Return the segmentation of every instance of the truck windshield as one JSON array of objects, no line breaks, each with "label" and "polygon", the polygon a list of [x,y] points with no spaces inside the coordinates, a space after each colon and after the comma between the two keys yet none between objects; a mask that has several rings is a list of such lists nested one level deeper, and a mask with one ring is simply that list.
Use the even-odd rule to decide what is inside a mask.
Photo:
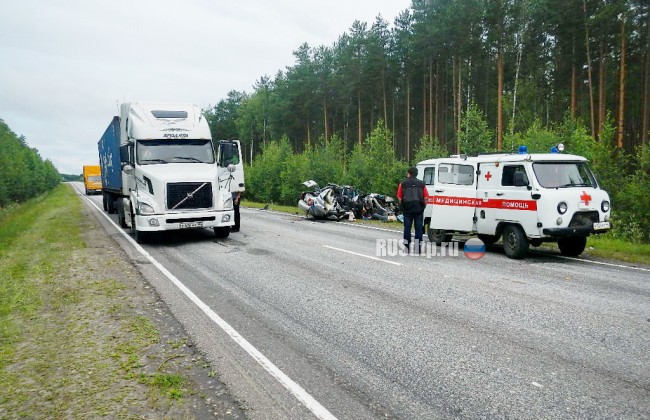
[{"label": "truck windshield", "polygon": [[545,188],[559,188],[582,187],[596,187],[597,183],[591,171],[586,163],[582,162],[535,162],[533,167],[536,177],[540,185]]},{"label": "truck windshield", "polygon": [[211,140],[139,140],[136,149],[137,163],[140,165],[173,163],[206,163],[211,164],[215,162],[213,147]]}]

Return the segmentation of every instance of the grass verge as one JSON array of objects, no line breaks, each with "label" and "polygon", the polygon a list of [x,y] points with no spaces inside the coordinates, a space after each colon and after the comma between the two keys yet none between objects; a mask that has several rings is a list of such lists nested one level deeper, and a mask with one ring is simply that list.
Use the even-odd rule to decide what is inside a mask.
[{"label": "grass verge", "polygon": [[[0,211],[0,384],[0,418],[189,418],[205,416],[212,409],[198,408],[197,399],[201,399],[186,376],[200,360],[163,340],[150,313],[160,320],[163,313],[148,286],[141,281],[137,269],[125,259],[121,249],[113,244],[68,185],[62,185],[43,196]],[[192,402],[192,407],[183,407],[186,399]]]},{"label": "grass verge", "polygon": [[650,244],[639,244],[628,242],[622,240],[609,237],[606,234],[601,236],[592,236],[588,238],[587,247],[586,251],[589,255],[601,258],[612,259],[626,262],[642,264],[650,266]]}]

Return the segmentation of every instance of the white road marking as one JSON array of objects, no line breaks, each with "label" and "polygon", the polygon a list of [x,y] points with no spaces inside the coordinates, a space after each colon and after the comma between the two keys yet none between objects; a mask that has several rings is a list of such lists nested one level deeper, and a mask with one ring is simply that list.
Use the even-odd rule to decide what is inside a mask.
[{"label": "white road marking", "polygon": [[[585,263],[589,263],[608,266],[620,268],[632,269],[646,272],[650,272],[650,269],[632,266],[617,264],[604,262],[591,260],[587,260],[578,258],[559,255],[551,255],[551,256],[564,259],[581,262]],[[550,254],[543,253],[543,255],[548,255]]]},{"label": "white road marking", "polygon": [[139,252],[145,257],[215,323],[226,333],[259,364],[292,394],[296,398],[319,419],[337,419],[328,410],[319,403],[297,383],[290,378],[284,373],[243,337],[231,326],[217,314],[206,304],[136,242],[122,229],[101,209],[91,200],[82,195],[77,189],[77,192],[101,213],[134,247]]},{"label": "white road marking", "polygon": [[382,262],[396,265],[400,266],[403,264],[396,262],[379,258],[347,250],[330,246],[324,245],[323,244],[324,247],[342,252],[366,258]]}]

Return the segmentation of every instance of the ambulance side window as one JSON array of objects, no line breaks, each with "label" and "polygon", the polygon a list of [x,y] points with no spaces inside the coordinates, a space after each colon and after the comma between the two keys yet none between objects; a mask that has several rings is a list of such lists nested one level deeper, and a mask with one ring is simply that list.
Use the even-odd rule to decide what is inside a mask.
[{"label": "ambulance side window", "polygon": [[438,181],[441,183],[452,183],[452,175],[450,169],[450,165],[441,165],[439,168],[438,177]]},{"label": "ambulance side window", "polygon": [[444,184],[467,185],[473,185],[474,181],[474,167],[470,165],[448,164],[442,164],[439,166],[438,181]]},{"label": "ambulance side window", "polygon": [[501,186],[516,186],[514,181],[515,177],[515,173],[520,172],[524,174],[524,178],[525,184],[529,183],[525,168],[523,165],[507,165],[503,167],[503,172],[501,182]]},{"label": "ambulance side window", "polygon": [[426,167],[424,171],[423,180],[426,185],[432,185],[434,184],[435,174],[435,167]]}]

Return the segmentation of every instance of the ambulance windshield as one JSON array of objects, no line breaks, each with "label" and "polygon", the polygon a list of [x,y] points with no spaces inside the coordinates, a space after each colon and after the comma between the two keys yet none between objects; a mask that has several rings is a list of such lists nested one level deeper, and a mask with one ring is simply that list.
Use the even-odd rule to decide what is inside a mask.
[{"label": "ambulance windshield", "polygon": [[582,162],[535,162],[533,167],[536,177],[540,185],[545,188],[595,187],[598,185],[591,171],[586,163]]}]

